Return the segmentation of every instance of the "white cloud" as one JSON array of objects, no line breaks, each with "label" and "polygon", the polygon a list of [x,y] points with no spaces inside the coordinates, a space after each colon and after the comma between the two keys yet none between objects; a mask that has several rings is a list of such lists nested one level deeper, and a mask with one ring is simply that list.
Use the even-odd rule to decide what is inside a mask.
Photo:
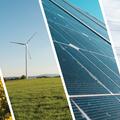
[{"label": "white cloud", "polygon": [[104,8],[105,13],[108,20],[111,21],[116,22],[120,21],[120,0],[102,0],[102,1]]},{"label": "white cloud", "polygon": [[102,5],[104,10],[105,16],[105,17],[107,21],[108,26],[111,33],[112,39],[113,42],[111,43],[115,44],[112,46],[119,47],[120,47],[120,0],[102,0]]}]

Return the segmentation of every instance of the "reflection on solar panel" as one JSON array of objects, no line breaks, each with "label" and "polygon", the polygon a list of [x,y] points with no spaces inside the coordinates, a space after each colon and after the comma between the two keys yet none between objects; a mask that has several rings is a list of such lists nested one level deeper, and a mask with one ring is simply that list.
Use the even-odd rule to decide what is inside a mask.
[{"label": "reflection on solar panel", "polygon": [[65,83],[69,96],[72,106],[76,120],[120,120],[120,78],[114,57],[110,42],[108,38],[106,29],[103,23],[86,13],[73,7],[72,5],[63,0],[43,0],[43,5],[46,15],[51,33],[57,54],[63,75]]}]

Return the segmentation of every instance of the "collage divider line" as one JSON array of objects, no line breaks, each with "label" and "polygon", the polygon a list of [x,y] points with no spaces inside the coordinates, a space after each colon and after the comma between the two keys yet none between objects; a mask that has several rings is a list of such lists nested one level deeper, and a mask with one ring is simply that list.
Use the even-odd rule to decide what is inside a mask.
[{"label": "collage divider line", "polygon": [[[109,27],[107,23],[107,19],[106,19],[103,5],[102,0],[98,0],[101,10],[104,21],[105,25],[106,25],[107,31],[111,44],[111,45],[113,52],[116,63],[118,69],[119,75],[120,73],[120,65],[119,60],[117,56],[117,52],[116,54],[114,47],[115,48],[112,38],[111,31],[110,33]],[[117,97],[116,98],[117,100]]]},{"label": "collage divider line", "polygon": [[[44,20],[46,26],[50,41],[54,55],[54,56],[56,60],[57,65],[61,78],[63,84],[64,90],[66,94],[67,99],[70,109],[70,110],[72,114],[72,116],[74,119],[75,120],[75,116],[74,116],[72,107],[71,106],[70,99],[68,98],[72,97],[68,95],[67,89],[65,85],[64,78],[62,74],[62,73],[59,62],[57,56],[55,49],[54,44],[52,40],[52,37],[50,33],[49,27],[47,22],[47,18],[46,18],[42,4],[42,1],[40,0],[39,1],[42,13]],[[101,1],[99,0],[99,3],[102,11],[105,24],[107,29],[107,33],[109,36],[112,48],[115,58],[118,68],[118,69],[120,73],[119,65],[120,67],[120,64],[119,64],[117,56],[115,51],[113,45],[112,37],[110,33],[109,28],[107,24],[107,22],[105,18],[105,15],[103,11],[103,7]],[[111,95],[113,96],[120,95],[120,94],[115,94],[117,95],[113,94]],[[110,95],[108,94],[107,94],[108,96]]]},{"label": "collage divider line", "polygon": [[11,103],[9,97],[5,83],[1,69],[0,67],[0,76],[3,87],[5,94],[5,98],[6,96],[7,103],[9,107],[10,112],[12,117],[12,120],[15,120],[14,112],[13,111]]},{"label": "collage divider line", "polygon": [[55,50],[54,44],[52,38],[49,28],[49,25],[48,25],[46,16],[44,10],[42,3],[42,0],[39,0],[40,7],[43,17],[47,31],[51,45],[52,49],[55,59],[57,66],[60,76],[64,90],[66,98],[67,98],[67,100],[70,110],[72,117],[73,120],[75,120],[75,118],[72,107],[69,97],[66,86],[65,87],[64,77],[63,77],[61,68],[59,62],[56,51]]},{"label": "collage divider line", "polygon": [[109,27],[107,23],[107,19],[106,19],[104,10],[102,0],[98,0],[99,2],[102,13],[103,17],[107,30],[108,35],[111,43],[111,45],[115,59],[119,73],[120,75],[120,65],[119,60],[117,56],[117,52],[116,54],[114,47],[115,48],[112,38],[111,31],[110,33]]}]

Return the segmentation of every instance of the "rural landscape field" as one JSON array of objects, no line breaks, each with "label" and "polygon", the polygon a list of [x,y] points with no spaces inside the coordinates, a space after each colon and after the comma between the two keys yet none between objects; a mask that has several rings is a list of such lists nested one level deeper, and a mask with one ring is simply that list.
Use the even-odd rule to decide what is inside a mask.
[{"label": "rural landscape field", "polygon": [[12,119],[9,109],[8,105],[4,91],[3,86],[1,80],[0,81],[0,120],[12,120]]},{"label": "rural landscape field", "polygon": [[16,118],[16,120],[70,120],[72,119],[71,116],[67,102],[66,97],[64,93],[63,86],[62,86],[60,78],[59,77],[57,78],[39,78],[27,80],[26,79],[20,80],[18,80],[6,81],[6,84],[10,98],[15,116]]}]

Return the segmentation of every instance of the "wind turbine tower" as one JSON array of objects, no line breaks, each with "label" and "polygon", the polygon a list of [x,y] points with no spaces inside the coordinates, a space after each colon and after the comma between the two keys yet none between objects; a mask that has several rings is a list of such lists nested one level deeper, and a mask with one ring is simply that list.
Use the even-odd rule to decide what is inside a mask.
[{"label": "wind turbine tower", "polygon": [[36,34],[35,32],[26,42],[27,43],[15,42],[9,42],[11,43],[19,45],[24,46],[25,50],[25,71],[26,79],[28,79],[28,54],[31,59],[31,56],[29,52],[29,46],[28,45],[29,43]]}]

